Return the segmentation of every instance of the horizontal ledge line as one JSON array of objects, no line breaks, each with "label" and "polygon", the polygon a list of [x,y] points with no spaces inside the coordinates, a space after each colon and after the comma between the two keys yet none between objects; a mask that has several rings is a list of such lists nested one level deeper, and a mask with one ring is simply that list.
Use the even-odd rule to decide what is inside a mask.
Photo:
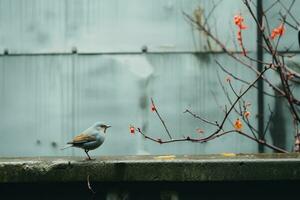
[{"label": "horizontal ledge line", "polygon": [[[9,53],[5,54],[5,53],[0,54],[0,57],[17,56],[51,56],[64,55],[68,56],[73,55],[123,55],[143,55],[150,54],[148,55],[155,54],[226,54],[226,52],[224,51],[168,51],[140,52],[132,51],[134,52],[78,52],[74,53],[70,52],[58,52],[38,53]],[[279,51],[280,54],[300,54],[300,51],[296,50],[292,51],[288,51],[290,52],[283,51]],[[230,51],[234,54],[241,54],[244,52],[238,51]],[[248,51],[248,53],[252,53],[256,51]]]},{"label": "horizontal ledge line", "polygon": [[[161,52],[157,51],[155,52],[79,52],[75,53],[69,52],[60,52],[38,53],[16,53],[0,54],[0,57],[9,56],[47,56],[66,55],[130,55],[157,54],[222,54],[226,52],[222,51],[167,51]],[[235,54],[242,54],[242,52],[236,51],[231,51]]]}]

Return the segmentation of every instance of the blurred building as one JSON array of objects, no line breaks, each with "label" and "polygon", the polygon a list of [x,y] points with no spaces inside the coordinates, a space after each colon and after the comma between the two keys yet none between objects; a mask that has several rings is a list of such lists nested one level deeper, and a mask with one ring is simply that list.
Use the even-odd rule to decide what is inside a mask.
[{"label": "blurred building", "polygon": [[[216,65],[216,60],[236,74],[249,81],[254,79],[255,75],[232,60],[212,41],[204,34],[195,29],[183,14],[184,12],[193,16],[196,11],[204,19],[218,1],[204,0],[168,0],[164,1],[152,0],[43,0],[0,0],[0,145],[0,156],[46,156],[83,155],[82,151],[75,149],[59,150],[65,143],[96,121],[105,121],[113,126],[108,133],[106,142],[102,147],[94,151],[91,155],[158,154],[196,154],[230,152],[257,152],[257,144],[238,135],[232,134],[205,144],[183,143],[160,145],[145,140],[139,135],[131,136],[129,132],[129,124],[143,128],[146,133],[158,138],[167,138],[163,128],[157,117],[150,111],[150,98],[153,97],[160,112],[174,137],[192,136],[199,137],[195,129],[200,128],[204,130],[204,135],[214,131],[214,127],[200,122],[183,112],[187,108],[209,119],[221,120],[223,115],[221,107],[228,103],[218,81],[217,70],[223,82],[226,76]],[[246,22],[249,28],[244,32],[245,46],[252,56],[256,57],[256,27],[240,1],[232,0],[225,0],[218,5],[207,21],[211,29],[229,49],[239,51],[235,39],[236,30],[233,23],[233,16],[237,13],[245,13]],[[295,43],[297,33],[288,30],[280,48],[290,47],[298,52],[298,47]],[[252,123],[257,126],[255,115],[257,111],[257,90],[252,90],[245,98],[251,103]],[[283,114],[284,122],[285,131],[292,131],[291,119]],[[271,23],[278,24],[277,8],[270,12]],[[271,98],[266,100],[266,119],[268,116],[267,107],[281,104]],[[299,56],[294,56],[293,62],[300,62]],[[287,142],[285,147],[291,149],[292,144]],[[241,84],[234,82],[234,86],[239,89]],[[296,1],[295,8],[300,6],[300,2]],[[274,131],[279,130],[271,126]]]}]

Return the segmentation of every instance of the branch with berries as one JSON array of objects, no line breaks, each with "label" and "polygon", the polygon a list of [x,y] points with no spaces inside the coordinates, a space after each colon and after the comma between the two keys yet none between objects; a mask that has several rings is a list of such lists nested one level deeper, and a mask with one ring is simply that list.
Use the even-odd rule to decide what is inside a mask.
[{"label": "branch with berries", "polygon": [[[197,115],[188,109],[183,113],[187,113],[191,115],[195,118],[200,120],[205,123],[215,126],[217,129],[212,133],[208,136],[200,138],[196,138],[189,136],[182,138],[173,139],[168,129],[164,120],[161,116],[154,102],[153,98],[151,98],[151,112],[155,112],[164,128],[167,135],[169,139],[164,140],[160,138],[155,138],[148,135],[144,132],[141,128],[130,125],[130,133],[133,134],[137,131],[139,133],[147,139],[157,143],[162,144],[187,141],[203,143],[220,137],[228,134],[229,133],[237,133],[260,144],[261,144],[278,152],[284,153],[288,152],[285,150],[280,148],[266,142],[265,140],[259,139],[254,135],[252,136],[242,131],[243,127],[242,121],[238,117],[235,121],[233,125],[234,129],[224,131],[224,125],[227,120],[229,116],[234,110],[235,106],[240,102],[245,94],[250,90],[266,71],[270,69],[270,67],[266,67],[260,74],[244,91],[239,94],[236,94],[237,96],[236,100],[232,103],[228,110],[225,111],[224,117],[221,122],[215,121],[211,121],[203,118]],[[250,111],[241,112],[244,120],[248,122],[248,126],[250,126],[248,119],[250,115]],[[246,104],[244,107],[246,111]]]},{"label": "branch with berries", "polygon": [[[296,80],[300,74],[292,70],[285,62],[286,54],[290,51],[280,52],[278,49],[280,45],[281,38],[284,37],[286,30],[286,25],[298,29],[300,25],[291,12],[295,0],[293,0],[287,8],[280,0],[275,1],[270,7],[264,9],[261,14],[262,20],[261,22],[254,12],[253,5],[250,0],[242,0],[250,15],[257,27],[263,41],[260,45],[266,53],[270,55],[271,59],[270,61],[259,60],[250,56],[247,52],[247,48],[244,43],[243,33],[249,29],[242,13],[233,16],[233,23],[237,28],[237,34],[236,39],[241,49],[241,54],[229,50],[223,42],[211,30],[208,26],[208,18],[204,23],[199,20],[199,15],[192,16],[183,12],[184,17],[192,24],[192,26],[201,32],[223,50],[228,56],[236,61],[241,66],[249,69],[254,73],[255,77],[253,81],[248,81],[228,70],[220,62],[216,60],[217,66],[227,75],[226,79],[227,88],[218,75],[219,82],[229,104],[221,106],[224,114],[223,118],[219,121],[208,119],[195,113],[191,109],[186,109],[184,113],[189,115],[203,123],[215,127],[215,130],[204,137],[187,136],[182,138],[173,138],[153,99],[151,97],[151,109],[156,115],[164,128],[166,135],[168,139],[156,138],[151,136],[151,134],[146,134],[141,128],[131,125],[130,130],[131,134],[138,133],[147,139],[160,144],[164,144],[178,142],[189,142],[204,143],[229,134],[238,134],[277,152],[286,153],[288,151],[266,141],[266,134],[274,114],[269,105],[270,116],[264,128],[262,136],[252,123],[253,119],[250,119],[252,115],[249,108],[251,104],[245,100],[245,95],[252,89],[258,90],[257,82],[261,81],[265,82],[267,86],[273,90],[274,94],[268,91],[261,90],[262,94],[274,98],[278,98],[285,99],[291,115],[295,132],[286,134],[294,134],[294,151],[300,152],[300,133],[299,129],[300,123],[300,99],[298,99],[293,91],[293,84],[297,84]],[[271,29],[267,13],[272,9],[275,4],[282,5],[284,12],[278,13],[281,18],[279,23],[273,24],[275,28]],[[265,74],[276,72],[280,80],[279,86]],[[239,91],[234,88],[232,84],[233,79],[244,85]],[[225,124],[231,124],[232,129],[225,130]],[[257,68],[257,64],[264,66],[261,72]],[[288,16],[292,19],[296,25],[287,21]],[[232,122],[229,116],[239,116]],[[197,132],[203,134],[205,130],[197,128]],[[229,96],[228,87],[234,97]],[[246,126],[249,133],[244,130]],[[208,15],[212,15],[213,9]],[[215,9],[216,5],[212,8]]]}]

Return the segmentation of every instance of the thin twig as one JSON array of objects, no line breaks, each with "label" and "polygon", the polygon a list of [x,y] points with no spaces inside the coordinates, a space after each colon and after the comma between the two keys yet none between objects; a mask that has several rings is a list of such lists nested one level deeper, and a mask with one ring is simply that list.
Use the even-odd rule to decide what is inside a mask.
[{"label": "thin twig", "polygon": [[267,132],[271,121],[273,117],[273,112],[270,107],[270,105],[268,105],[270,113],[270,117],[269,118],[266,126],[263,134],[262,138],[265,139],[265,136]]},{"label": "thin twig", "polygon": [[238,98],[239,95],[237,93],[233,87],[231,81],[227,81],[229,82],[229,85],[231,89],[237,98]]},{"label": "thin twig", "polygon": [[285,9],[287,13],[299,27],[300,25],[299,23],[291,12],[291,8],[295,2],[295,0],[293,0],[293,3],[292,1],[291,5],[289,9],[286,8],[284,4],[280,1],[279,2],[284,9]]},{"label": "thin twig", "polygon": [[186,113],[187,113],[193,116],[193,117],[198,119],[208,124],[210,124],[214,126],[218,126],[218,123],[217,122],[213,122],[206,119],[194,113],[188,109],[187,109],[183,112]]},{"label": "thin twig", "polygon": [[[221,63],[219,63],[216,59],[215,61],[220,68],[221,70],[234,79],[240,81],[240,82],[245,84],[247,85],[251,84],[249,82],[242,79],[232,73],[225,69],[226,68],[222,66]],[[265,91],[263,91],[264,94],[271,97],[283,97],[279,95],[274,95],[269,93]],[[258,89],[258,88],[255,84],[253,87],[257,89]]]},{"label": "thin twig", "polygon": [[[229,94],[226,89],[221,80],[221,78],[219,73],[217,70],[217,76],[219,84],[222,90],[228,101],[231,107],[232,104],[232,101]],[[234,107],[234,111],[238,114],[239,114],[238,110]]]},{"label": "thin twig", "polygon": [[264,13],[266,13],[277,4],[279,0],[278,0],[274,2],[269,6],[269,7],[264,10]]},{"label": "thin twig", "polygon": [[164,121],[158,111],[155,104],[154,105],[154,101],[152,97],[151,100],[152,106],[154,106],[154,110],[152,110],[156,113],[165,129],[166,132],[170,139],[172,139],[171,135]]}]

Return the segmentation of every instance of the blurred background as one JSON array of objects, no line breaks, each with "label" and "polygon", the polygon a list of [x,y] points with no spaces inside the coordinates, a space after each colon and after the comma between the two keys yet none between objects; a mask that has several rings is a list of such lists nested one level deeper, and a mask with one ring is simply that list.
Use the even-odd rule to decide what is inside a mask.
[{"label": "blurred background", "polygon": [[[224,85],[226,76],[216,64],[216,60],[235,74],[248,81],[253,80],[256,75],[234,61],[203,33],[194,28],[182,12],[193,16],[198,13],[205,18],[212,32],[231,50],[240,50],[236,41],[236,28],[233,22],[233,15],[243,13],[248,29],[243,32],[244,44],[252,57],[256,57],[256,27],[242,1],[229,0],[93,0],[0,0],[0,156],[56,156],[75,155],[85,156],[81,149],[67,149],[61,152],[60,148],[74,136],[87,128],[97,121],[102,121],[112,125],[105,142],[99,149],[92,151],[90,155],[168,154],[201,154],[226,152],[243,153],[258,152],[258,144],[236,134],[228,135],[204,144],[190,143],[179,143],[160,145],[147,140],[137,134],[132,136],[129,132],[129,124],[143,128],[145,133],[158,138],[168,138],[159,120],[150,108],[150,97],[154,99],[157,107],[174,137],[180,138],[184,136],[201,137],[210,134],[216,128],[198,121],[189,115],[183,113],[187,108],[204,117],[213,120],[221,120],[223,116],[222,108],[228,101],[220,86],[217,73]],[[269,119],[269,105],[274,111],[276,118],[272,121],[267,135],[268,141],[283,141],[278,145],[292,151],[292,134],[285,134],[293,131],[292,123],[285,102],[273,98],[265,97],[265,122]],[[288,61],[295,65],[300,64],[300,58],[297,54],[297,32],[287,27],[287,32],[280,45],[282,52],[288,47],[296,54]],[[257,127],[257,90],[253,90],[244,98],[251,103],[251,123]],[[271,27],[277,27],[281,5],[276,5],[269,13]],[[300,5],[297,0],[292,11],[295,16],[299,16],[296,12]],[[232,81],[238,91],[242,84]],[[273,1],[263,1],[263,6],[269,6]],[[200,128],[205,132],[199,135],[195,130]],[[270,79],[279,82],[274,74]],[[237,116],[231,115],[230,119],[235,120]],[[293,89],[300,92],[300,91],[299,86]],[[232,127],[229,122],[226,127]]]}]

